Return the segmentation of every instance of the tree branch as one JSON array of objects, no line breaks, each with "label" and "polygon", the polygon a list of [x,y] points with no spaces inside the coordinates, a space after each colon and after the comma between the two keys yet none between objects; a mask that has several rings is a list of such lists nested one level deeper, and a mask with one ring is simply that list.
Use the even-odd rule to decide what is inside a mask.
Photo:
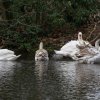
[{"label": "tree branch", "polygon": [[[96,30],[97,24],[100,23],[100,21],[96,22],[98,23],[95,23],[93,30],[92,30],[86,40],[87,40],[91,37],[92,33]],[[93,38],[92,42],[94,40]],[[98,36],[97,35],[97,37],[98,37]]]}]

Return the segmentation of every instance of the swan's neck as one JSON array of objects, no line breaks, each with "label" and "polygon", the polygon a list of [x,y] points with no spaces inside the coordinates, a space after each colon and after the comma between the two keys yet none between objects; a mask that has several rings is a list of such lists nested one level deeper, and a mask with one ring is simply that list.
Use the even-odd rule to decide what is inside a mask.
[{"label": "swan's neck", "polygon": [[43,42],[40,42],[39,49],[43,49]]},{"label": "swan's neck", "polygon": [[98,49],[99,49],[100,45],[99,47],[100,39],[98,39],[95,43],[95,48]]},{"label": "swan's neck", "polygon": [[82,33],[80,31],[78,34],[78,40],[81,45],[85,44],[84,43],[82,36]]}]

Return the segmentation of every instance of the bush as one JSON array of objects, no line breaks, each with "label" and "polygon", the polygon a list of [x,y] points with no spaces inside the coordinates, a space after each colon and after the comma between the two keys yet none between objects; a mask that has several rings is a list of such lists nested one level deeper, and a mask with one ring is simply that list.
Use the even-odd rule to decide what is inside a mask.
[{"label": "bush", "polygon": [[[38,40],[38,38],[39,34],[43,34],[41,36],[43,35],[52,33],[53,30],[54,32],[55,27],[59,29],[61,26],[63,30],[63,26],[64,26],[68,23],[70,23],[70,26],[73,25],[77,27],[81,26],[87,23],[88,20],[89,22],[90,15],[93,15],[100,10],[99,5],[100,3],[96,0],[57,0],[35,0],[5,0],[3,4],[4,4],[6,11],[6,18],[7,22],[3,24],[3,23],[1,24],[2,28],[1,27],[2,37],[3,36],[10,41],[14,42],[18,48],[22,49],[23,48],[29,51]],[[3,29],[5,30],[2,31],[2,29]]]}]

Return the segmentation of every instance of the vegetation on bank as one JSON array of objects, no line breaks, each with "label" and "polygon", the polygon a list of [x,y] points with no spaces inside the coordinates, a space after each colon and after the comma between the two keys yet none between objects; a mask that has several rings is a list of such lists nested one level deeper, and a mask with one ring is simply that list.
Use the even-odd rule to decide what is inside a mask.
[{"label": "vegetation on bank", "polygon": [[[61,37],[68,36],[75,32],[76,30],[85,25],[89,25],[98,21],[99,19],[100,21],[100,4],[99,0],[1,0],[0,3],[1,3],[0,7],[1,11],[0,20],[0,35],[3,39],[5,42],[5,46],[10,48],[22,50],[22,49],[27,51],[36,50],[40,41],[43,40],[44,42],[46,37],[47,38],[46,42],[51,41],[55,41],[51,39],[48,40],[48,37]],[[50,50],[52,50],[52,49],[48,43],[49,47],[47,48]]]}]

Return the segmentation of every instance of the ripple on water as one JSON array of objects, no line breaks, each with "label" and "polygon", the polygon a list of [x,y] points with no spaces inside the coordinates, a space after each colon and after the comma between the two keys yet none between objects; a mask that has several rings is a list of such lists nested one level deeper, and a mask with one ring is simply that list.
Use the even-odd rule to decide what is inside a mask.
[{"label": "ripple on water", "polygon": [[33,61],[26,61],[22,60],[24,61],[14,62],[0,62],[0,100],[100,100],[100,66],[98,65],[78,64],[76,63],[78,62],[68,61],[56,61],[42,62],[38,62],[34,63]]}]

